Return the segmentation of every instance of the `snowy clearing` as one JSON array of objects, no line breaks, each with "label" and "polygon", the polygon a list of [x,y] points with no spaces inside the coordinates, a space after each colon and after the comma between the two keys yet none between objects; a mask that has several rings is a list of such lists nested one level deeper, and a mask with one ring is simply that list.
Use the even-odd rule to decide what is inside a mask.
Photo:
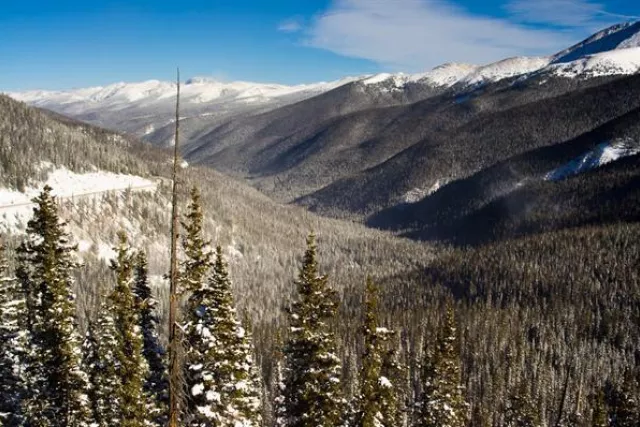
[{"label": "snowy clearing", "polygon": [[[31,216],[33,206],[32,199],[38,195],[45,184],[53,188],[52,194],[63,199],[72,199],[97,195],[105,192],[130,190],[135,191],[155,191],[157,183],[139,176],[119,174],[102,171],[78,174],[65,168],[59,168],[50,172],[47,180],[40,185],[28,187],[24,192],[0,187],[0,230],[8,232],[20,232],[26,227],[26,223]],[[50,164],[43,164],[43,168],[49,168]]]}]

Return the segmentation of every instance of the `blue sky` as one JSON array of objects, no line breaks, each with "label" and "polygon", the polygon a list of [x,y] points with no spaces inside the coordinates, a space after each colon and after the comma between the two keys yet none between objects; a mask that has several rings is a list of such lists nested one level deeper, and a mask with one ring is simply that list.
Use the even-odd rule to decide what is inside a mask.
[{"label": "blue sky", "polygon": [[57,89],[103,85],[115,82],[173,78],[175,67],[180,65],[183,76],[210,76],[226,80],[242,80],[291,84],[336,79],[346,76],[386,71],[419,72],[446,62],[486,63],[510,56],[551,54],[611,24],[637,19],[640,12],[635,0],[247,0],[192,0],[187,2],[156,0],[107,1],[23,0],[2,2],[0,10],[0,90]]}]

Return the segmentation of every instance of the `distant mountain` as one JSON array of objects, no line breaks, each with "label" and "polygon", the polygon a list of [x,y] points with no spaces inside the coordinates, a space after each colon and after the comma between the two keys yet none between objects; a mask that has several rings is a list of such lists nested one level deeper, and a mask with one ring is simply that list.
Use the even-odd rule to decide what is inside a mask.
[{"label": "distant mountain", "polygon": [[[118,83],[102,87],[96,87],[63,91],[33,91],[8,94],[13,98],[97,125],[141,136],[151,135],[156,129],[174,123],[176,83],[151,80],[138,83]],[[185,81],[181,88],[181,113],[186,118],[204,118],[214,120],[248,112],[256,112],[281,106],[317,95],[352,80],[348,78],[335,82],[293,86],[240,82],[221,82],[210,78],[196,77]],[[169,141],[162,141],[165,145]]]}]

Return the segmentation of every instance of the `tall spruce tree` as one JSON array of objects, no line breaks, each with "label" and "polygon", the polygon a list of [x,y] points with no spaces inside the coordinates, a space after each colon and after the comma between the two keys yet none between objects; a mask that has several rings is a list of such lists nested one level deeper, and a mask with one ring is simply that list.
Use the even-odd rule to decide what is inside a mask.
[{"label": "tall spruce tree", "polygon": [[427,349],[424,356],[422,381],[423,385],[423,393],[421,401],[420,427],[461,427],[466,426],[469,409],[462,392],[461,381],[461,372],[453,308],[448,306],[446,312],[445,324],[437,339],[435,350]]},{"label": "tall spruce tree", "polygon": [[274,427],[286,427],[286,411],[284,394],[285,388],[285,382],[282,357],[276,357],[272,371],[271,399],[272,401],[273,415],[272,413]]},{"label": "tall spruce tree", "polygon": [[167,368],[165,358],[166,353],[160,342],[158,334],[157,300],[153,296],[148,279],[148,266],[145,251],[138,251],[135,257],[134,264],[134,291],[135,303],[143,339],[143,355],[147,362],[149,369],[144,385],[145,392],[150,398],[150,405],[147,409],[152,420],[161,425],[165,424],[168,416],[168,385]]},{"label": "tall spruce tree", "polygon": [[380,379],[381,391],[381,403],[382,425],[387,426],[403,426],[406,422],[406,410],[404,403],[405,392],[400,386],[405,378],[407,372],[404,366],[398,360],[398,352],[397,348],[393,347],[387,350],[383,357],[382,374]]},{"label": "tall spruce tree", "polygon": [[184,254],[184,259],[180,264],[180,289],[182,293],[189,292],[193,292],[202,289],[206,280],[206,277],[212,265],[212,254],[209,248],[210,242],[205,240],[203,232],[203,213],[200,201],[200,195],[197,188],[193,187],[190,194],[191,199],[188,208],[188,212],[185,219],[182,223],[184,230],[184,235],[182,243]]},{"label": "tall spruce tree", "polygon": [[362,330],[364,341],[364,352],[362,360],[361,381],[361,387],[357,404],[354,427],[392,427],[397,425],[398,419],[396,394],[391,379],[384,375],[383,368],[392,369],[394,364],[392,354],[386,354],[385,345],[394,335],[393,331],[379,327],[378,312],[378,290],[372,279],[368,277],[366,281],[364,308],[364,322]]},{"label": "tall spruce tree", "polygon": [[0,425],[7,426],[16,426],[22,424],[22,407],[21,403],[27,392],[26,387],[25,368],[27,352],[28,336],[25,313],[26,305],[23,293],[15,277],[8,275],[8,270],[4,255],[4,247],[0,247]]},{"label": "tall spruce tree", "polygon": [[116,394],[119,400],[119,406],[121,417],[119,425],[125,427],[142,427],[149,421],[148,409],[151,405],[149,396],[144,390],[144,386],[148,373],[148,365],[143,355],[143,341],[138,312],[133,291],[133,256],[125,235],[122,231],[118,235],[119,241],[116,250],[116,259],[111,261],[111,268],[116,276],[116,285],[109,297],[109,302],[112,309],[117,335],[116,359],[120,381]]},{"label": "tall spruce tree", "polygon": [[261,425],[261,392],[254,365],[251,346],[248,335],[237,319],[231,291],[231,284],[221,248],[217,247],[216,258],[211,275],[207,283],[194,290],[188,301],[188,313],[187,333],[188,351],[187,382],[190,395],[189,404],[191,415],[188,425],[193,426],[253,427]]},{"label": "tall spruce tree", "polygon": [[108,299],[100,308],[96,320],[90,323],[83,345],[84,363],[85,370],[89,377],[90,386],[88,394],[92,413],[92,426],[101,427],[108,427],[118,425],[121,419],[121,397],[119,391],[121,385],[120,370],[120,362],[117,356],[120,344],[114,316],[114,309]]},{"label": "tall spruce tree", "polygon": [[342,393],[340,360],[336,353],[336,346],[334,337],[330,330],[330,322],[335,316],[337,308],[337,293],[328,286],[327,277],[319,275],[316,257],[315,235],[310,235],[307,240],[307,246],[299,276],[295,283],[298,291],[298,298],[291,306],[289,315],[290,325],[290,336],[284,351],[286,362],[284,399],[285,413],[285,425],[289,427],[334,427],[342,424],[345,403]]},{"label": "tall spruce tree", "polygon": [[[212,265],[210,246],[210,242],[205,239],[203,233],[203,215],[198,188],[194,187],[191,191],[188,212],[181,224],[184,230],[182,245],[184,253],[184,259],[180,264],[179,276],[180,280],[180,288],[179,293],[189,295],[186,306],[186,313],[184,317],[185,327],[187,334],[184,338],[186,364],[193,366],[195,360],[201,357],[198,350],[192,346],[201,344],[193,337],[196,320],[194,315],[199,309],[201,302],[196,294],[200,295],[201,291],[207,288],[206,277]],[[197,420],[202,417],[195,404],[194,400],[190,398],[190,391],[200,373],[190,370],[188,366],[184,366],[185,388],[187,397],[185,414],[180,415],[189,425],[199,425]]]},{"label": "tall spruce tree", "polygon": [[73,270],[79,266],[74,257],[78,247],[71,244],[70,237],[64,230],[65,224],[59,220],[57,207],[50,187],[46,185],[41,194],[36,198],[33,218],[28,222],[25,240],[18,250],[18,264],[17,275],[25,292],[28,315],[27,322],[31,338],[29,348],[27,375],[30,395],[24,401],[26,423],[32,426],[86,426],[90,415],[87,393],[87,377],[81,367],[81,340],[77,333],[75,300],[72,275]]}]

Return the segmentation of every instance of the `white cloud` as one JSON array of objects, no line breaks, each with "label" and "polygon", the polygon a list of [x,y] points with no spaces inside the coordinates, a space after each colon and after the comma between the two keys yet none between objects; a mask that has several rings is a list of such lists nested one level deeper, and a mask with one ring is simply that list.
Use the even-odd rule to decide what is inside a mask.
[{"label": "white cloud", "polygon": [[[335,0],[329,10],[315,18],[306,35],[306,45],[328,50],[342,55],[372,60],[388,68],[409,71],[420,71],[448,62],[486,63],[513,56],[526,55],[550,55],[568,46],[590,34],[576,27],[580,20],[590,21],[587,14],[574,17],[572,28],[542,28],[530,26],[507,19],[474,15],[444,0]],[[511,12],[522,17],[526,12],[523,3],[550,3],[550,0],[512,0],[509,7]],[[548,19],[550,10],[541,8],[537,13],[536,20]]]},{"label": "white cloud", "polygon": [[278,31],[289,33],[293,33],[298,32],[303,28],[302,22],[301,22],[300,18],[292,18],[286,20],[282,22],[278,25]]},{"label": "white cloud", "polygon": [[576,27],[583,28],[594,31],[615,23],[620,20],[625,20],[631,17],[610,13],[605,10],[605,5],[587,0],[511,0],[505,5],[505,9],[516,19],[522,22],[548,24],[563,27]]}]

